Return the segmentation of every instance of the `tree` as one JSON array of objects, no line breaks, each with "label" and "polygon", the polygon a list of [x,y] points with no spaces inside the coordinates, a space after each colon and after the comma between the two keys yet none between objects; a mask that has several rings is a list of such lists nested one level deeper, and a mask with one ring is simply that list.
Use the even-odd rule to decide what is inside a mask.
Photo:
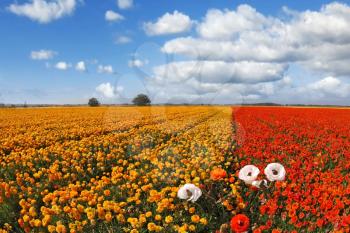
[{"label": "tree", "polygon": [[133,104],[140,106],[144,106],[152,104],[151,103],[151,101],[147,95],[143,94],[140,94],[138,95],[132,100]]},{"label": "tree", "polygon": [[95,107],[100,105],[100,102],[95,98],[90,98],[88,104],[90,107]]}]

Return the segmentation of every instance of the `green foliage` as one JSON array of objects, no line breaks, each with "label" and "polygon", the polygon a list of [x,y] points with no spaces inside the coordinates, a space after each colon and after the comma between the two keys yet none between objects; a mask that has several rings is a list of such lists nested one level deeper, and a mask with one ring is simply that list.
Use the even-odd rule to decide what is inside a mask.
[{"label": "green foliage", "polygon": [[95,107],[100,106],[100,102],[96,99],[98,98],[90,98],[88,104],[90,107]]},{"label": "green foliage", "polygon": [[151,104],[151,100],[150,99],[147,95],[143,94],[140,94],[138,95],[132,100],[133,104],[140,106],[146,106]]}]

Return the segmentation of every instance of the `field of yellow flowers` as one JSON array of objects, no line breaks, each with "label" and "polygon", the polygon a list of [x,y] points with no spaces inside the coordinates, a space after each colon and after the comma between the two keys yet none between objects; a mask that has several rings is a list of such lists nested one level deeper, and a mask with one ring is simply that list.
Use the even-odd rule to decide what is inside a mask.
[{"label": "field of yellow flowers", "polygon": [[[234,175],[237,162],[232,155],[232,124],[231,108],[227,107],[129,107],[6,109],[0,110],[0,232],[133,232],[214,232],[220,228],[229,228],[226,224],[234,214],[245,207],[239,194],[238,181],[224,170],[231,170]],[[190,188],[181,193],[178,189],[188,183],[200,188],[200,194]]]}]

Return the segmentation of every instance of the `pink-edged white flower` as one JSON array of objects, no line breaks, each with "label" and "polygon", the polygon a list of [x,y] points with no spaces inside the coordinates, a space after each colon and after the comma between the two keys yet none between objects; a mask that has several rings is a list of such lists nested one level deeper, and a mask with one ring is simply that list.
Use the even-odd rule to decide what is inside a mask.
[{"label": "pink-edged white flower", "polygon": [[260,188],[264,186],[267,187],[267,180],[263,179],[265,180],[257,180],[252,182],[252,185],[256,187],[256,188]]},{"label": "pink-edged white flower", "polygon": [[260,172],[260,171],[256,166],[252,165],[245,165],[239,172],[239,179],[243,180],[246,184],[252,184],[252,182],[256,180]]},{"label": "pink-edged white flower", "polygon": [[284,180],[286,175],[286,171],[284,167],[284,166],[279,163],[271,163],[267,165],[267,166],[264,170],[264,172],[268,180],[272,182],[275,181],[282,181]]},{"label": "pink-edged white flower", "polygon": [[202,194],[202,190],[193,184],[186,184],[179,189],[177,194],[178,198],[193,202],[195,202],[199,199]]}]

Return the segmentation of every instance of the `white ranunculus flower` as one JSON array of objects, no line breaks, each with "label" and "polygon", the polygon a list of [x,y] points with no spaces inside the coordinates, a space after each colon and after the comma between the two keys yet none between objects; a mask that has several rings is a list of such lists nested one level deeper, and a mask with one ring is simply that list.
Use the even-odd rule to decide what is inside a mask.
[{"label": "white ranunculus flower", "polygon": [[258,188],[261,188],[263,186],[267,187],[267,182],[264,178],[264,180],[253,181],[252,184],[254,186]]},{"label": "white ranunculus flower", "polygon": [[243,180],[246,184],[252,184],[252,182],[256,180],[258,175],[259,175],[260,171],[256,166],[252,165],[245,165],[239,172],[239,179]]},{"label": "white ranunculus flower", "polygon": [[275,181],[282,181],[284,180],[286,175],[286,171],[284,167],[284,166],[279,163],[272,163],[268,164],[264,171],[265,174],[268,180],[272,182]]},{"label": "white ranunculus flower", "polygon": [[178,198],[193,202],[196,202],[202,194],[202,190],[193,184],[185,184],[185,185],[181,187],[178,191],[177,196],[178,194]]}]

